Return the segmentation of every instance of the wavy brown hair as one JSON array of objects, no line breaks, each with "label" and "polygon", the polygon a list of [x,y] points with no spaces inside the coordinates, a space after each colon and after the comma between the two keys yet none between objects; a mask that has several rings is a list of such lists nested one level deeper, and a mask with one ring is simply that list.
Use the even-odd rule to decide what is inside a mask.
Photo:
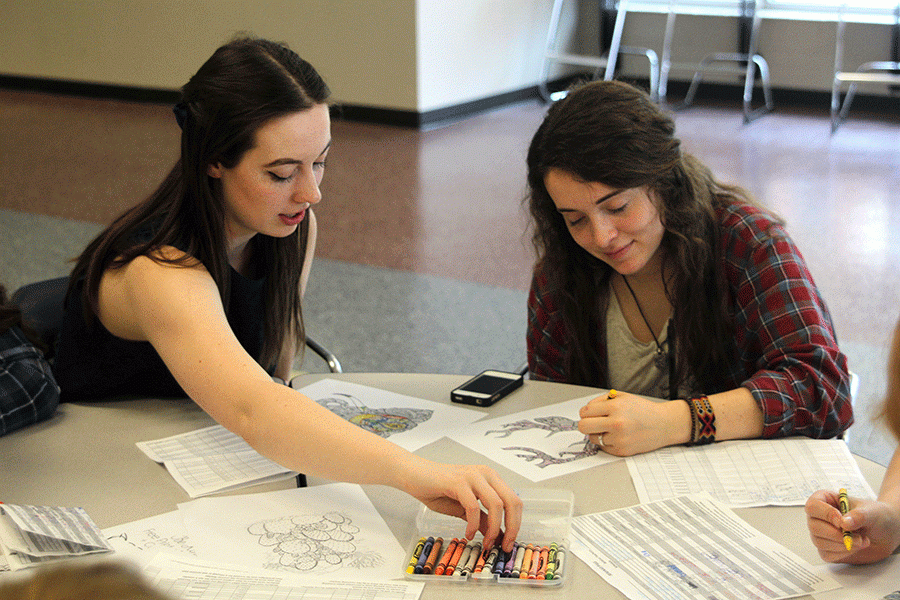
[{"label": "wavy brown hair", "polygon": [[709,394],[724,388],[718,376],[734,360],[735,352],[724,277],[718,257],[719,232],[717,211],[734,202],[755,203],[744,189],[719,182],[702,162],[682,151],[673,120],[636,87],[617,81],[596,81],[571,89],[565,98],[552,105],[532,140],[527,155],[529,195],[527,200],[533,220],[533,243],[540,268],[560,302],[563,319],[570,336],[565,366],[571,383],[608,387],[607,367],[597,350],[605,344],[603,322],[609,300],[609,280],[613,269],[581,248],[572,237],[545,186],[545,176],[554,168],[585,182],[598,182],[618,190],[647,186],[661,200],[658,208],[665,231],[662,240],[666,293],[674,309],[674,338],[668,341],[677,359],[671,392],[691,382]]},{"label": "wavy brown hair", "polygon": [[[218,164],[232,169],[254,145],[256,132],[270,120],[326,103],[331,91],[313,67],[284,45],[259,38],[239,37],[217,49],[182,89],[182,101],[175,107],[182,130],[180,158],[156,191],[138,205],[121,215],[86,248],[75,266],[70,286],[84,276],[83,303],[89,323],[96,316],[100,280],[107,269],[120,268],[142,254],[156,261],[187,266],[200,262],[212,275],[227,311],[229,298],[229,264],[227,260],[223,197],[219,180],[208,176],[207,165]],[[255,357],[264,367],[274,364],[288,332],[297,336],[297,348],[303,349],[305,338],[298,285],[308,230],[308,218],[290,236],[278,238],[257,234],[252,241],[253,264],[264,267],[266,277],[264,343],[261,357]],[[163,246],[176,246],[187,255],[174,261],[165,258],[157,251]],[[148,239],[141,239],[143,233],[152,234]]]}]

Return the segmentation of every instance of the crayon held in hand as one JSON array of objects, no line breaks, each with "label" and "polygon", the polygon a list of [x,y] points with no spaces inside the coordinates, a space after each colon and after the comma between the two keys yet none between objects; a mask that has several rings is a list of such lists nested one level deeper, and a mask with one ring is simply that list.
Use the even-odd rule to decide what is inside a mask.
[{"label": "crayon held in hand", "polygon": [[[839,490],[839,508],[842,515],[845,515],[850,511],[847,491],[844,487]],[[843,531],[843,541],[848,552],[852,551],[852,534],[847,531]]]}]

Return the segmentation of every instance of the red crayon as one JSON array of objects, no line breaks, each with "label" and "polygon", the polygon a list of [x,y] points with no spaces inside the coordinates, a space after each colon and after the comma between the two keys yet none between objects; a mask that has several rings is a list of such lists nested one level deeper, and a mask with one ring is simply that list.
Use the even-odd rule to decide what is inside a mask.
[{"label": "red crayon", "polygon": [[422,574],[431,574],[435,564],[438,559],[443,542],[443,538],[439,537],[435,539],[435,540],[430,553],[423,567]]},{"label": "red crayon", "polygon": [[435,575],[443,575],[447,567],[448,563],[454,554],[459,542],[458,538],[453,538],[453,540],[449,543],[447,548],[440,560],[434,572]]}]

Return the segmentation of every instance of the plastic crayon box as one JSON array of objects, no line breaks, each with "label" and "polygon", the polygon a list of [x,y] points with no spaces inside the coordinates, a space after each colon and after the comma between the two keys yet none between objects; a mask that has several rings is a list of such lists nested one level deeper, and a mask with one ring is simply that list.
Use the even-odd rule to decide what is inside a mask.
[{"label": "plastic crayon box", "polygon": [[523,501],[523,521],[517,539],[516,550],[510,555],[499,550],[486,554],[482,550],[480,532],[473,541],[464,539],[465,525],[458,519],[422,508],[417,516],[414,536],[410,541],[402,569],[405,578],[429,583],[521,585],[538,587],[563,585],[567,581],[568,565],[571,557],[569,540],[574,502],[572,491],[553,489],[531,489],[518,492]]}]

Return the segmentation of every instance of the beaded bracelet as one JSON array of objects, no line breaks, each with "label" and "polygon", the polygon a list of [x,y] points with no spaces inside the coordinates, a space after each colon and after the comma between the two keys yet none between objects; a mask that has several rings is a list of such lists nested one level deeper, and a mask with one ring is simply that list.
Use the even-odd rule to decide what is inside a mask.
[{"label": "beaded bracelet", "polygon": [[691,414],[692,427],[691,432],[691,440],[688,445],[702,445],[709,444],[715,441],[716,428],[715,425],[715,416],[711,405],[707,396],[703,395],[695,398],[685,399],[689,407]]}]

